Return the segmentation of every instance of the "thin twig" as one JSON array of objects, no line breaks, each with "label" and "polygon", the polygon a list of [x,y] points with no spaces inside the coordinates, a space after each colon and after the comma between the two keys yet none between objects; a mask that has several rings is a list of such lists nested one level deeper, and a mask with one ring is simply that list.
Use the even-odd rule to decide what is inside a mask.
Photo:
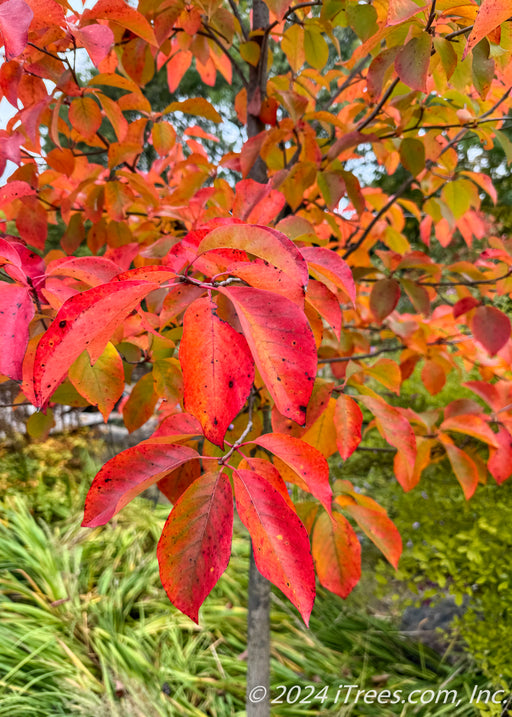
[{"label": "thin twig", "polygon": [[346,357],[318,358],[318,363],[326,364],[327,363],[339,363],[348,362],[354,360],[358,360],[362,359],[373,358],[383,353],[389,353],[399,351],[405,348],[403,345],[398,345],[391,347],[384,347],[373,352],[365,354],[354,354],[350,356]]},{"label": "thin twig", "polygon": [[247,88],[248,82],[235,59],[221,41],[214,30],[208,25],[203,23],[204,32],[199,32],[198,34],[208,37],[215,42],[229,60],[235,73],[239,76],[244,87]]},{"label": "thin twig", "polygon": [[232,10],[235,17],[238,21],[243,35],[246,41],[248,38],[249,34],[248,30],[245,26],[242,18],[239,12],[238,5],[233,0],[229,0],[229,4]]},{"label": "thin twig", "polygon": [[222,457],[218,459],[219,465],[225,465],[231,456],[242,444],[246,438],[253,428],[253,422],[252,417],[253,411],[254,397],[254,392],[252,389],[248,401],[248,422],[246,427],[244,431],[240,437],[231,447],[227,454]]},{"label": "thin twig", "polygon": [[[380,219],[407,190],[417,179],[412,175],[406,179],[395,193],[390,198],[386,204],[382,207],[362,233],[358,240],[352,245],[347,247],[343,256],[344,260],[360,247]],[[468,128],[462,128],[442,149],[439,155],[441,157],[449,149],[458,143],[470,129]],[[479,119],[483,119],[492,115],[499,105],[503,103],[512,91],[512,87],[509,87],[495,104],[486,112],[481,115]],[[438,163],[430,160],[425,163],[425,171],[429,171]]]},{"label": "thin twig", "polygon": [[396,87],[401,80],[397,77],[393,81],[388,89],[368,117],[359,122],[355,129],[360,132],[363,129],[378,115]]},{"label": "thin twig", "polygon": [[370,55],[367,55],[358,62],[353,68],[349,74],[346,79],[338,89],[336,93],[330,97],[326,103],[319,108],[319,111],[324,111],[328,110],[331,105],[335,103],[337,99],[351,84],[354,79],[360,72],[364,68],[370,57]]},{"label": "thin twig", "polygon": [[474,25],[471,25],[460,29],[451,33],[448,34],[443,38],[449,41],[463,34],[469,33],[473,29]]}]

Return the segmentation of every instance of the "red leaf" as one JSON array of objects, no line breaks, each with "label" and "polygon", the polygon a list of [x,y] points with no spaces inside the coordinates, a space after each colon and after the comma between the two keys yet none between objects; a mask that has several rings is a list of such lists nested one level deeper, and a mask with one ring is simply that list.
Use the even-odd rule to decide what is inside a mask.
[{"label": "red leaf", "polygon": [[201,476],[201,464],[199,459],[197,460],[192,460],[182,465],[157,482],[158,489],[162,492],[173,505],[180,497],[195,480]]},{"label": "red leaf", "polygon": [[381,322],[395,309],[400,297],[400,285],[396,280],[387,278],[377,281],[373,286],[370,297],[370,308],[377,321]]},{"label": "red leaf", "polygon": [[331,326],[338,340],[341,338],[341,327],[343,317],[339,301],[336,295],[331,291],[324,284],[317,280],[311,279],[308,284],[306,299],[311,305]]},{"label": "red leaf", "polygon": [[306,485],[309,490],[324,506],[329,513],[331,512],[332,491],[329,481],[329,466],[323,455],[315,448],[297,438],[277,433],[262,435],[252,442],[264,448],[272,453],[284,463],[301,478],[301,483]]},{"label": "red leaf", "polygon": [[504,347],[510,338],[511,326],[509,318],[501,311],[491,306],[481,306],[474,311],[471,323],[471,329],[476,340],[480,342],[490,355],[494,355]]},{"label": "red leaf", "polygon": [[[35,196],[36,192],[26,181],[15,180],[8,183],[0,189],[0,208],[5,204],[25,196]],[[5,7],[5,4],[1,7]]]},{"label": "red leaf", "polygon": [[214,249],[227,248],[231,249],[242,250],[272,264],[283,271],[287,278],[300,286],[305,290],[308,280],[308,267],[301,254],[292,241],[279,231],[256,225],[234,224],[218,227],[209,232],[199,245],[198,255]]},{"label": "red leaf", "polygon": [[78,257],[60,258],[49,263],[46,272],[47,276],[52,275],[72,277],[92,287],[111,281],[114,277],[120,273],[120,268],[113,262],[103,257]]},{"label": "red leaf", "polygon": [[496,436],[498,447],[494,449],[490,448],[490,457],[488,463],[488,467],[489,471],[498,484],[502,483],[512,475],[512,437],[507,429],[501,425]]},{"label": "red leaf", "polygon": [[388,443],[397,448],[402,454],[412,468],[414,466],[416,457],[416,441],[414,433],[409,422],[400,412],[397,408],[391,406],[381,399],[376,397],[366,396],[360,396],[359,399],[373,414],[375,416],[378,430]]},{"label": "red leaf", "polygon": [[0,6],[0,30],[3,36],[4,41],[6,58],[9,60],[21,54],[27,45],[29,27],[33,18],[33,13],[29,5],[23,0],[8,0]]},{"label": "red leaf", "polygon": [[[341,257],[332,250],[319,247],[307,247],[301,249],[302,256],[305,258],[319,281],[326,279],[336,287],[341,289],[350,299],[353,304],[355,304],[356,296],[356,290],[354,280],[349,266]],[[332,288],[327,284],[328,288]]]},{"label": "red leaf", "polygon": [[200,421],[206,438],[223,449],[225,434],[229,425],[238,414],[248,398],[254,379],[254,364],[246,339],[217,315],[217,305],[208,297],[195,300],[186,311],[183,322],[183,335],[180,345],[179,356],[183,372],[185,409]]},{"label": "red leaf", "polygon": [[231,485],[226,475],[221,471],[206,473],[194,482],[181,496],[173,508],[165,525],[157,549],[157,554],[162,584],[171,602],[180,610],[197,623],[199,608],[213,588],[228,565],[231,551],[233,520],[233,503]]},{"label": "red leaf", "polygon": [[395,68],[400,79],[403,83],[415,90],[423,92],[427,92],[427,80],[430,61],[432,42],[432,36],[425,32],[421,35],[410,39],[399,53],[395,61]]},{"label": "red leaf", "polygon": [[152,437],[171,435],[182,435],[186,434],[195,435],[202,435],[202,430],[200,425],[195,417],[187,413],[176,413],[165,418],[153,434]]},{"label": "red leaf", "polygon": [[16,226],[21,237],[25,241],[30,245],[38,249],[44,249],[45,242],[47,235],[47,224],[48,220],[47,213],[36,197],[29,196],[22,199],[22,205],[16,216]]},{"label": "red leaf", "polygon": [[179,284],[181,285],[171,287],[164,301],[162,309],[160,313],[160,318],[162,327],[174,319],[185,310],[193,301],[201,296],[206,291],[201,287],[190,284]]},{"label": "red leaf", "polygon": [[304,309],[304,286],[296,281],[282,270],[269,263],[259,259],[252,261],[241,261],[232,263],[227,266],[226,271],[232,276],[236,276],[255,288],[275,292],[288,298],[301,308]]},{"label": "red leaf", "polygon": [[3,348],[0,352],[0,374],[18,381],[22,379],[22,368],[23,360],[29,339],[29,325],[36,311],[28,287],[0,282],[0,344]]},{"label": "red leaf", "polygon": [[63,378],[71,365],[86,348],[93,364],[103,352],[112,334],[146,295],[156,288],[157,284],[143,282],[110,282],[71,297],[63,304],[56,317],[42,338],[37,348],[34,373],[34,388],[39,407],[43,405]]},{"label": "red leaf", "polygon": [[95,24],[80,28],[70,28],[72,34],[78,41],[79,45],[84,47],[87,51],[92,62],[97,67],[108,54],[114,42],[114,35],[111,29],[107,25]]},{"label": "red leaf", "polygon": [[462,58],[463,60],[470,50],[474,48],[480,41],[503,23],[511,17],[511,7],[510,0],[483,0],[478,10],[474,25],[467,42]]},{"label": "red leaf", "polygon": [[317,357],[314,337],[305,315],[294,303],[283,296],[263,290],[246,287],[218,287],[220,291],[228,297],[234,306],[258,370],[280,413],[304,426],[307,405],[311,395],[317,366]]},{"label": "red leaf", "polygon": [[468,388],[479,396],[483,400],[484,400],[493,411],[498,411],[502,408],[499,394],[495,385],[487,383],[483,381],[469,381],[463,385]]},{"label": "red leaf", "polygon": [[120,453],[108,461],[99,472],[94,479],[86,499],[84,517],[82,525],[86,527],[96,527],[106,523],[135,497],[151,485],[160,480],[167,474],[188,461],[199,457],[197,452],[189,447],[172,444],[171,439],[163,437],[149,439]]},{"label": "red leaf", "polygon": [[361,547],[353,528],[344,516],[334,512],[331,519],[326,513],[322,513],[315,522],[312,539],[312,551],[317,574],[321,584],[329,590],[343,598],[347,597],[358,582],[361,575]]},{"label": "red leaf", "polygon": [[265,479],[271,486],[277,490],[290,508],[295,512],[295,507],[289,495],[286,484],[276,467],[267,460],[254,457],[246,457],[239,464],[238,469],[247,469],[257,473],[260,477]]},{"label": "red leaf", "polygon": [[0,90],[11,105],[18,109],[18,93],[19,85],[23,72],[20,63],[13,61],[5,62],[0,66]]},{"label": "red leaf", "polygon": [[466,313],[480,304],[480,301],[471,296],[467,297],[464,297],[458,301],[453,305],[453,315],[455,319],[462,315]]},{"label": "red leaf", "polygon": [[251,224],[269,224],[275,220],[286,203],[285,197],[280,191],[272,189],[271,184],[261,184],[251,179],[244,179],[236,184],[235,199],[233,206],[233,216],[237,217]]},{"label": "red leaf", "polygon": [[363,420],[363,416],[361,410],[355,400],[346,394],[341,394],[336,401],[336,410],[334,420],[336,429],[338,450],[343,460],[347,460],[357,448],[361,440],[361,431]]},{"label": "red leaf", "polygon": [[466,499],[471,498],[477,487],[479,478],[477,466],[467,453],[454,445],[450,437],[446,434],[440,433],[439,438],[445,449],[454,473],[462,488]]},{"label": "red leaf", "polygon": [[315,597],[315,579],[313,563],[307,531],[296,514],[287,504],[280,493],[261,476],[253,471],[240,469],[233,472],[236,503],[239,516],[251,535],[255,562],[260,573],[278,587],[298,609],[307,626]]}]

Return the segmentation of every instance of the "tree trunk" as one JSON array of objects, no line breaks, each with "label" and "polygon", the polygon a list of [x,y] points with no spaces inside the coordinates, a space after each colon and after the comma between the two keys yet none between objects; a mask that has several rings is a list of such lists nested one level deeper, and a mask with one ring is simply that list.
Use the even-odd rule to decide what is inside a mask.
[{"label": "tree trunk", "polygon": [[[269,717],[270,713],[270,583],[259,573],[254,560],[253,550],[251,546],[249,574],[247,651],[247,680],[246,709],[247,717]],[[249,139],[265,129],[256,111],[263,98],[266,84],[267,52],[267,35],[254,37],[261,47],[259,64],[255,67],[250,65],[249,82],[247,96],[248,107],[247,118],[247,131]],[[253,0],[253,11],[252,30],[268,27],[269,22],[269,10],[262,0]],[[267,182],[266,164],[259,157],[249,173],[250,178],[263,184]],[[265,411],[264,432],[270,432],[270,416]]]}]

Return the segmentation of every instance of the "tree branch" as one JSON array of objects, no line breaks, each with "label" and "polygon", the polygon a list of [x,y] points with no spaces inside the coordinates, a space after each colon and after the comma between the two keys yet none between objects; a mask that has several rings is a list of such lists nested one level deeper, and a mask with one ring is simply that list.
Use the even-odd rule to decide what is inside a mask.
[{"label": "tree branch", "polygon": [[231,8],[235,17],[239,23],[243,36],[247,40],[249,35],[249,31],[245,26],[242,18],[239,12],[237,3],[232,0],[228,0]]},{"label": "tree branch", "polygon": [[215,42],[229,60],[235,73],[238,75],[241,80],[244,87],[247,88],[248,82],[235,59],[221,41],[213,29],[207,24],[203,23],[204,32],[200,32],[197,34],[209,37],[213,41]]}]

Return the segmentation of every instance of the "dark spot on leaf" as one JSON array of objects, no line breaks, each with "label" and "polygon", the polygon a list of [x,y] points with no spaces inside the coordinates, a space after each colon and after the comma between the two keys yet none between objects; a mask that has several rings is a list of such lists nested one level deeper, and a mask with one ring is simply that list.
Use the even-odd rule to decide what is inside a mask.
[{"label": "dark spot on leaf", "polygon": [[230,379],[228,386],[230,387],[228,388],[233,388],[234,384],[235,383],[231,380]]},{"label": "dark spot on leaf", "polygon": [[67,322],[65,321],[67,320],[61,320],[59,323],[59,327],[62,328],[64,328],[65,327]]}]

